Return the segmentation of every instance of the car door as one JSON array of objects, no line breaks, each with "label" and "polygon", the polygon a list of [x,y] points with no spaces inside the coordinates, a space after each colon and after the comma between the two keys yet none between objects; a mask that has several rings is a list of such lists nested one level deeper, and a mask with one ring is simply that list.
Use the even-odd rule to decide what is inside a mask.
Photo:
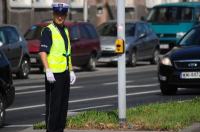
[{"label": "car door", "polygon": [[80,26],[81,41],[80,39],[81,43],[81,56],[80,56],[83,63],[86,64],[87,64],[91,53],[92,45],[92,38],[89,31],[86,26],[88,24],[80,24],[79,28]]},{"label": "car door", "polygon": [[81,40],[80,33],[78,25],[73,25],[69,27],[70,37],[71,42],[72,56],[72,61],[73,65],[80,65],[81,61],[79,60],[79,56],[81,56],[81,43],[80,38]]},{"label": "car door", "polygon": [[155,38],[151,32],[150,27],[145,23],[142,24],[145,29],[146,35],[144,38],[145,45],[146,49],[145,52],[146,50],[145,57],[148,58],[152,57],[153,53],[154,50],[156,46],[154,45],[156,45]]},{"label": "car door", "polygon": [[[10,58],[9,53],[10,55],[9,51],[10,52],[9,44],[7,38],[6,38],[4,30],[3,29],[5,28],[0,27],[0,43],[1,41],[3,45],[0,46],[2,47],[0,47],[3,52],[4,52],[8,59]],[[10,63],[12,63],[11,60]]]},{"label": "car door", "polygon": [[146,52],[145,41],[144,42],[145,38],[146,33],[145,35],[145,30],[142,24],[140,23],[136,23],[136,33],[137,37],[136,41],[137,45],[137,59],[143,59],[144,58],[146,53],[144,52]]},{"label": "car door", "polygon": [[3,27],[2,30],[4,34],[6,39],[6,43],[5,46],[3,46],[5,53],[9,60],[11,64],[12,69],[18,68],[16,67],[19,66],[21,57],[22,55],[22,45],[20,43],[20,37],[18,32],[16,28],[11,26],[5,26],[7,27]]},{"label": "car door", "polygon": [[97,53],[100,49],[100,42],[99,37],[96,30],[95,29],[91,24],[86,24],[85,27],[88,33],[88,39],[89,43],[90,47],[89,45],[90,48],[88,50],[89,53],[92,53],[92,51],[97,51]]}]

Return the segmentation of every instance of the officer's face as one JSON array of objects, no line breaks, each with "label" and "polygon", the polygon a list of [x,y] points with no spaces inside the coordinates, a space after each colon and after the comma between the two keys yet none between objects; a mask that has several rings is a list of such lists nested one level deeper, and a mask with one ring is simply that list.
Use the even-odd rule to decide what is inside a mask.
[{"label": "officer's face", "polygon": [[67,13],[62,13],[54,12],[53,15],[53,19],[55,23],[59,25],[63,25],[65,20],[67,16]]}]

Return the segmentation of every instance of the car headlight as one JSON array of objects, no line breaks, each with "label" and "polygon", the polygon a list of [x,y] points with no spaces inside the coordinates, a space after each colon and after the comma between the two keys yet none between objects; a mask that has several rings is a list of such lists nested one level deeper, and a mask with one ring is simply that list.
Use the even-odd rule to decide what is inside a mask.
[{"label": "car headlight", "polygon": [[180,39],[181,38],[185,35],[185,32],[179,32],[177,33],[176,34],[176,38]]},{"label": "car headlight", "polygon": [[125,49],[127,52],[130,46],[127,42],[125,45]]},{"label": "car headlight", "polygon": [[165,57],[161,59],[160,63],[164,65],[171,66],[172,66],[171,60],[167,57]]}]

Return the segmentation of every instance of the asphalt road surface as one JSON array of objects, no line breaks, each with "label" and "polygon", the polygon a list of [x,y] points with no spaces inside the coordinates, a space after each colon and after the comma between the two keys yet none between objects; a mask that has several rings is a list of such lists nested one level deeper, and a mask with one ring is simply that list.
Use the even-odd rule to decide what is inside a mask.
[{"label": "asphalt road surface", "polygon": [[[93,109],[108,111],[107,110],[117,109],[118,105],[117,90],[118,75],[117,74],[117,67],[113,66],[108,67],[100,64],[96,71],[90,72],[82,71],[78,69],[76,70],[77,80],[74,86],[71,87],[69,106],[69,115],[73,114],[77,112],[90,110]],[[44,102],[44,75],[36,72],[38,71],[33,70],[29,78],[29,79],[22,80],[14,79],[14,83],[16,91],[16,96],[15,101],[12,106],[7,109],[6,123],[4,128],[1,128],[0,131],[5,132],[14,132],[20,131],[26,128],[31,126],[35,123],[44,120],[45,111]],[[165,96],[161,95],[159,88],[159,84],[157,78],[157,67],[154,65],[141,64],[134,68],[128,67],[126,70],[126,77],[127,107],[133,107],[144,104],[159,102],[164,102],[172,100],[182,100],[191,99],[195,97],[200,95],[200,90],[187,89],[183,89],[179,90],[177,95],[173,96]]]}]

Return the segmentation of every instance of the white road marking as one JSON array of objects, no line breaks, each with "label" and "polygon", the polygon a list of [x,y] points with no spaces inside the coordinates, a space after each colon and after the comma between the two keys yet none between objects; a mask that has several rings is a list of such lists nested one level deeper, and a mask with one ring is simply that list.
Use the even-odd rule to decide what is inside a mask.
[{"label": "white road marking", "polygon": [[[17,91],[26,90],[38,88],[43,88],[46,86],[44,85],[37,85],[33,86],[19,86],[15,87],[16,92]],[[84,86],[71,86],[71,89],[76,89],[81,88]]]},{"label": "white road marking", "polygon": [[46,90],[36,90],[34,91],[22,92],[15,93],[15,95],[30,94],[35,93],[45,92],[44,91]]},{"label": "white road marking", "polygon": [[[98,100],[105,99],[114,98],[119,96],[117,95],[109,95],[111,96],[106,96],[94,98],[83,99],[70,101],[70,103],[76,103],[79,102],[77,103],[88,101]],[[160,90],[155,90],[151,91],[141,92],[136,93],[132,93],[126,94],[127,96],[138,95],[147,94],[160,92]]]},{"label": "white road marking", "polygon": [[71,112],[83,110],[93,109],[98,108],[103,108],[112,106],[114,105],[103,105],[99,106],[94,106],[83,108],[78,109],[68,110]]},{"label": "white road marking", "polygon": [[[46,91],[44,90],[32,90],[34,91],[21,92],[16,92],[15,95],[19,95],[28,94],[38,93]],[[82,86],[78,86],[76,87],[74,86],[69,89],[77,89],[84,88]],[[18,91],[20,90],[15,90]]]},{"label": "white road marking", "polygon": [[15,89],[16,91],[25,90],[39,88],[44,88],[46,86],[44,85],[37,85],[33,86],[19,86],[15,87]]},{"label": "white road marking", "polygon": [[46,104],[41,104],[39,105],[34,105],[30,106],[20,107],[14,108],[6,109],[6,111],[12,111],[21,110],[33,108],[44,107],[45,105]]},{"label": "white road marking", "polygon": [[151,84],[141,85],[130,85],[126,86],[127,89],[134,88],[147,87],[158,86],[160,84],[158,83],[153,83],[155,84]]},{"label": "white road marking", "polygon": [[[126,88],[128,89],[133,88],[148,87],[157,86],[160,84],[158,83],[153,83],[155,84],[151,84],[139,85],[127,85]],[[33,91],[21,92],[17,92],[14,94],[19,95],[27,94],[38,93],[46,91],[44,90],[35,90]],[[78,89],[83,88],[83,86],[72,86],[71,89]],[[116,82],[112,82],[108,83],[104,83],[103,85],[113,85],[118,83]],[[39,86],[34,86],[30,87],[30,89],[37,88],[41,87]],[[127,81],[127,83],[133,82],[131,81]],[[26,88],[24,87],[24,88],[19,89],[21,90]],[[16,91],[20,91],[19,90],[18,88]],[[27,86],[26,89],[28,88]]]},{"label": "white road marking", "polygon": [[[91,101],[105,99],[115,98],[119,95],[112,95],[108,96],[105,96],[93,98],[82,99],[69,101],[69,103],[78,103],[82,102]],[[12,111],[21,110],[34,108],[43,107],[46,105],[44,104],[39,104],[41,105],[36,105],[21,107],[7,109],[6,111]],[[133,93],[125,94],[128,96],[140,95],[145,94],[159,93],[161,91],[159,90],[154,90],[150,91],[142,92]]]},{"label": "white road marking", "polygon": [[28,127],[32,127],[34,125],[30,124],[24,124],[20,125],[8,125],[3,127],[10,128],[15,128]]},{"label": "white road marking", "polygon": [[136,93],[132,93],[126,94],[127,96],[140,95],[145,94],[156,93],[160,93],[160,90],[151,90],[153,91],[140,92]]},{"label": "white road marking", "polygon": [[[111,82],[107,83],[103,83],[104,86],[113,85],[118,84],[118,82]],[[135,81],[126,81],[126,83],[130,83]]]}]

